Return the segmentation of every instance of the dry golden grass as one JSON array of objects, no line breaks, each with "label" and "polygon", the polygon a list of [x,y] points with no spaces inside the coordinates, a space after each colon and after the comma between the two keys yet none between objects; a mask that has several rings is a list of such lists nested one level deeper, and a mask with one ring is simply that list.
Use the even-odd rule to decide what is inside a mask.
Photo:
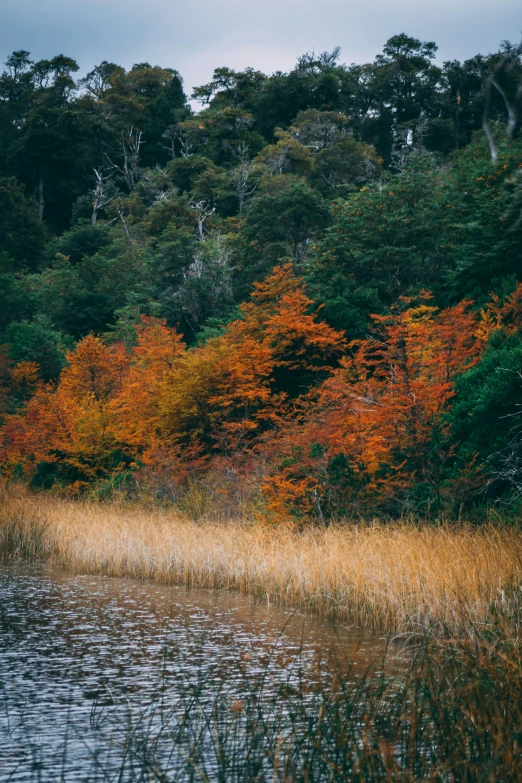
[{"label": "dry golden grass", "polygon": [[466,526],[415,526],[407,524],[329,527],[300,533],[289,530],[270,530],[261,526],[191,522],[172,512],[152,512],[143,508],[70,501],[13,490],[0,495],[0,546],[8,555],[39,554],[63,567],[77,571],[149,579],[198,587],[234,589],[273,601],[305,606],[316,612],[365,627],[384,630],[411,630],[440,622],[451,628],[461,628],[470,619],[477,623],[489,617],[492,603],[505,606],[520,588],[522,572],[522,533],[513,529],[489,526],[476,529]]}]

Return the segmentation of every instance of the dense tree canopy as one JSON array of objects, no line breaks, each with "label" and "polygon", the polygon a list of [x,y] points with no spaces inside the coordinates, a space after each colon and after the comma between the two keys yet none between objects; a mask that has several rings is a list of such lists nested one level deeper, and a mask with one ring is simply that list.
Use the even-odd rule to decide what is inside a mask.
[{"label": "dense tree canopy", "polygon": [[521,384],[522,252],[522,60],[520,48],[504,42],[496,53],[438,64],[436,44],[400,34],[391,38],[371,63],[342,65],[339,51],[304,54],[288,74],[216,68],[211,81],[193,91],[203,108],[191,110],[178,71],[140,62],[128,70],[106,60],[77,81],[78,63],[65,55],[35,62],[26,50],[12,53],[0,78],[0,467],[5,478],[23,476],[35,485],[78,492],[107,491],[116,485],[155,486],[160,473],[170,500],[206,476],[224,476],[220,491],[254,474],[263,499],[256,501],[265,519],[330,518],[346,514],[456,511],[490,502],[516,503],[522,492]]}]

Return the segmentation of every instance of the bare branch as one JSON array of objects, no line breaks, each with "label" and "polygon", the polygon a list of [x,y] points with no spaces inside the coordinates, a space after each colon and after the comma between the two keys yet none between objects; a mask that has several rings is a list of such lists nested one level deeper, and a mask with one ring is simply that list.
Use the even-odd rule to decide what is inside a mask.
[{"label": "bare branch", "polygon": [[248,146],[244,141],[231,151],[238,160],[238,165],[234,171],[234,175],[237,191],[239,203],[239,212],[241,213],[244,207],[246,200],[255,192],[258,182],[250,182],[255,168],[252,163]]},{"label": "bare branch", "polygon": [[482,124],[489,146],[492,162],[496,163],[498,159],[498,150],[490,124],[492,94],[495,89],[502,97],[507,113],[507,121],[505,127],[507,139],[512,141],[519,123],[519,110],[522,103],[522,81],[520,84],[512,102],[505,91],[498,82],[497,75],[517,57],[522,54],[522,41],[514,50],[511,46],[495,66],[484,83],[485,105]]},{"label": "bare branch", "polygon": [[189,157],[193,155],[196,144],[196,140],[197,134],[194,128],[191,128],[188,123],[177,123],[179,124],[169,126],[161,136],[169,143],[163,148],[170,153],[172,159],[176,159],[176,145],[179,145],[181,157]]},{"label": "bare branch", "polygon": [[122,131],[120,144],[123,158],[123,165],[119,166],[108,159],[112,169],[118,172],[119,179],[125,183],[131,192],[136,184],[142,179],[143,173],[140,161],[140,150],[144,142],[142,138],[143,134],[141,130],[132,127],[126,132]]},{"label": "bare branch", "polygon": [[96,182],[95,188],[91,191],[93,194],[93,202],[92,225],[95,226],[97,222],[98,211],[104,208],[117,198],[119,194],[117,190],[111,194],[111,193],[107,191],[106,183],[110,180],[110,174],[104,175],[101,169],[94,169],[94,171]]},{"label": "bare branch", "polygon": [[198,237],[200,241],[204,241],[205,230],[205,222],[215,211],[215,207],[211,208],[209,202],[205,200],[191,204],[191,208],[197,211]]}]

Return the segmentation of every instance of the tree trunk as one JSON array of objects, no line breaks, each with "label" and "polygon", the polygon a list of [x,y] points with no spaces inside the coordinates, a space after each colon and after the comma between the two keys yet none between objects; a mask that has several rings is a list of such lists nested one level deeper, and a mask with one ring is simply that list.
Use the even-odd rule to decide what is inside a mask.
[{"label": "tree trunk", "polygon": [[43,221],[44,212],[45,208],[44,187],[44,180],[43,169],[41,169],[40,172],[38,186],[39,213],[40,221]]}]

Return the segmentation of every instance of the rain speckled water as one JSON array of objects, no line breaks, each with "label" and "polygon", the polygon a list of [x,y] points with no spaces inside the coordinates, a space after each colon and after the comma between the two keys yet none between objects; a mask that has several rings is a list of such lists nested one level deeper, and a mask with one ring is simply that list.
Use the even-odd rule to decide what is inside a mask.
[{"label": "rain speckled water", "polygon": [[[0,780],[21,783],[29,781],[118,779],[117,772],[128,749],[124,735],[165,722],[165,714],[196,709],[203,713],[218,698],[228,700],[233,710],[254,686],[268,698],[283,688],[302,688],[327,679],[336,666],[364,667],[382,653],[384,641],[327,622],[224,591],[196,590],[131,580],[66,574],[38,565],[14,564],[0,567]],[[139,724],[128,725],[140,714]]]}]

